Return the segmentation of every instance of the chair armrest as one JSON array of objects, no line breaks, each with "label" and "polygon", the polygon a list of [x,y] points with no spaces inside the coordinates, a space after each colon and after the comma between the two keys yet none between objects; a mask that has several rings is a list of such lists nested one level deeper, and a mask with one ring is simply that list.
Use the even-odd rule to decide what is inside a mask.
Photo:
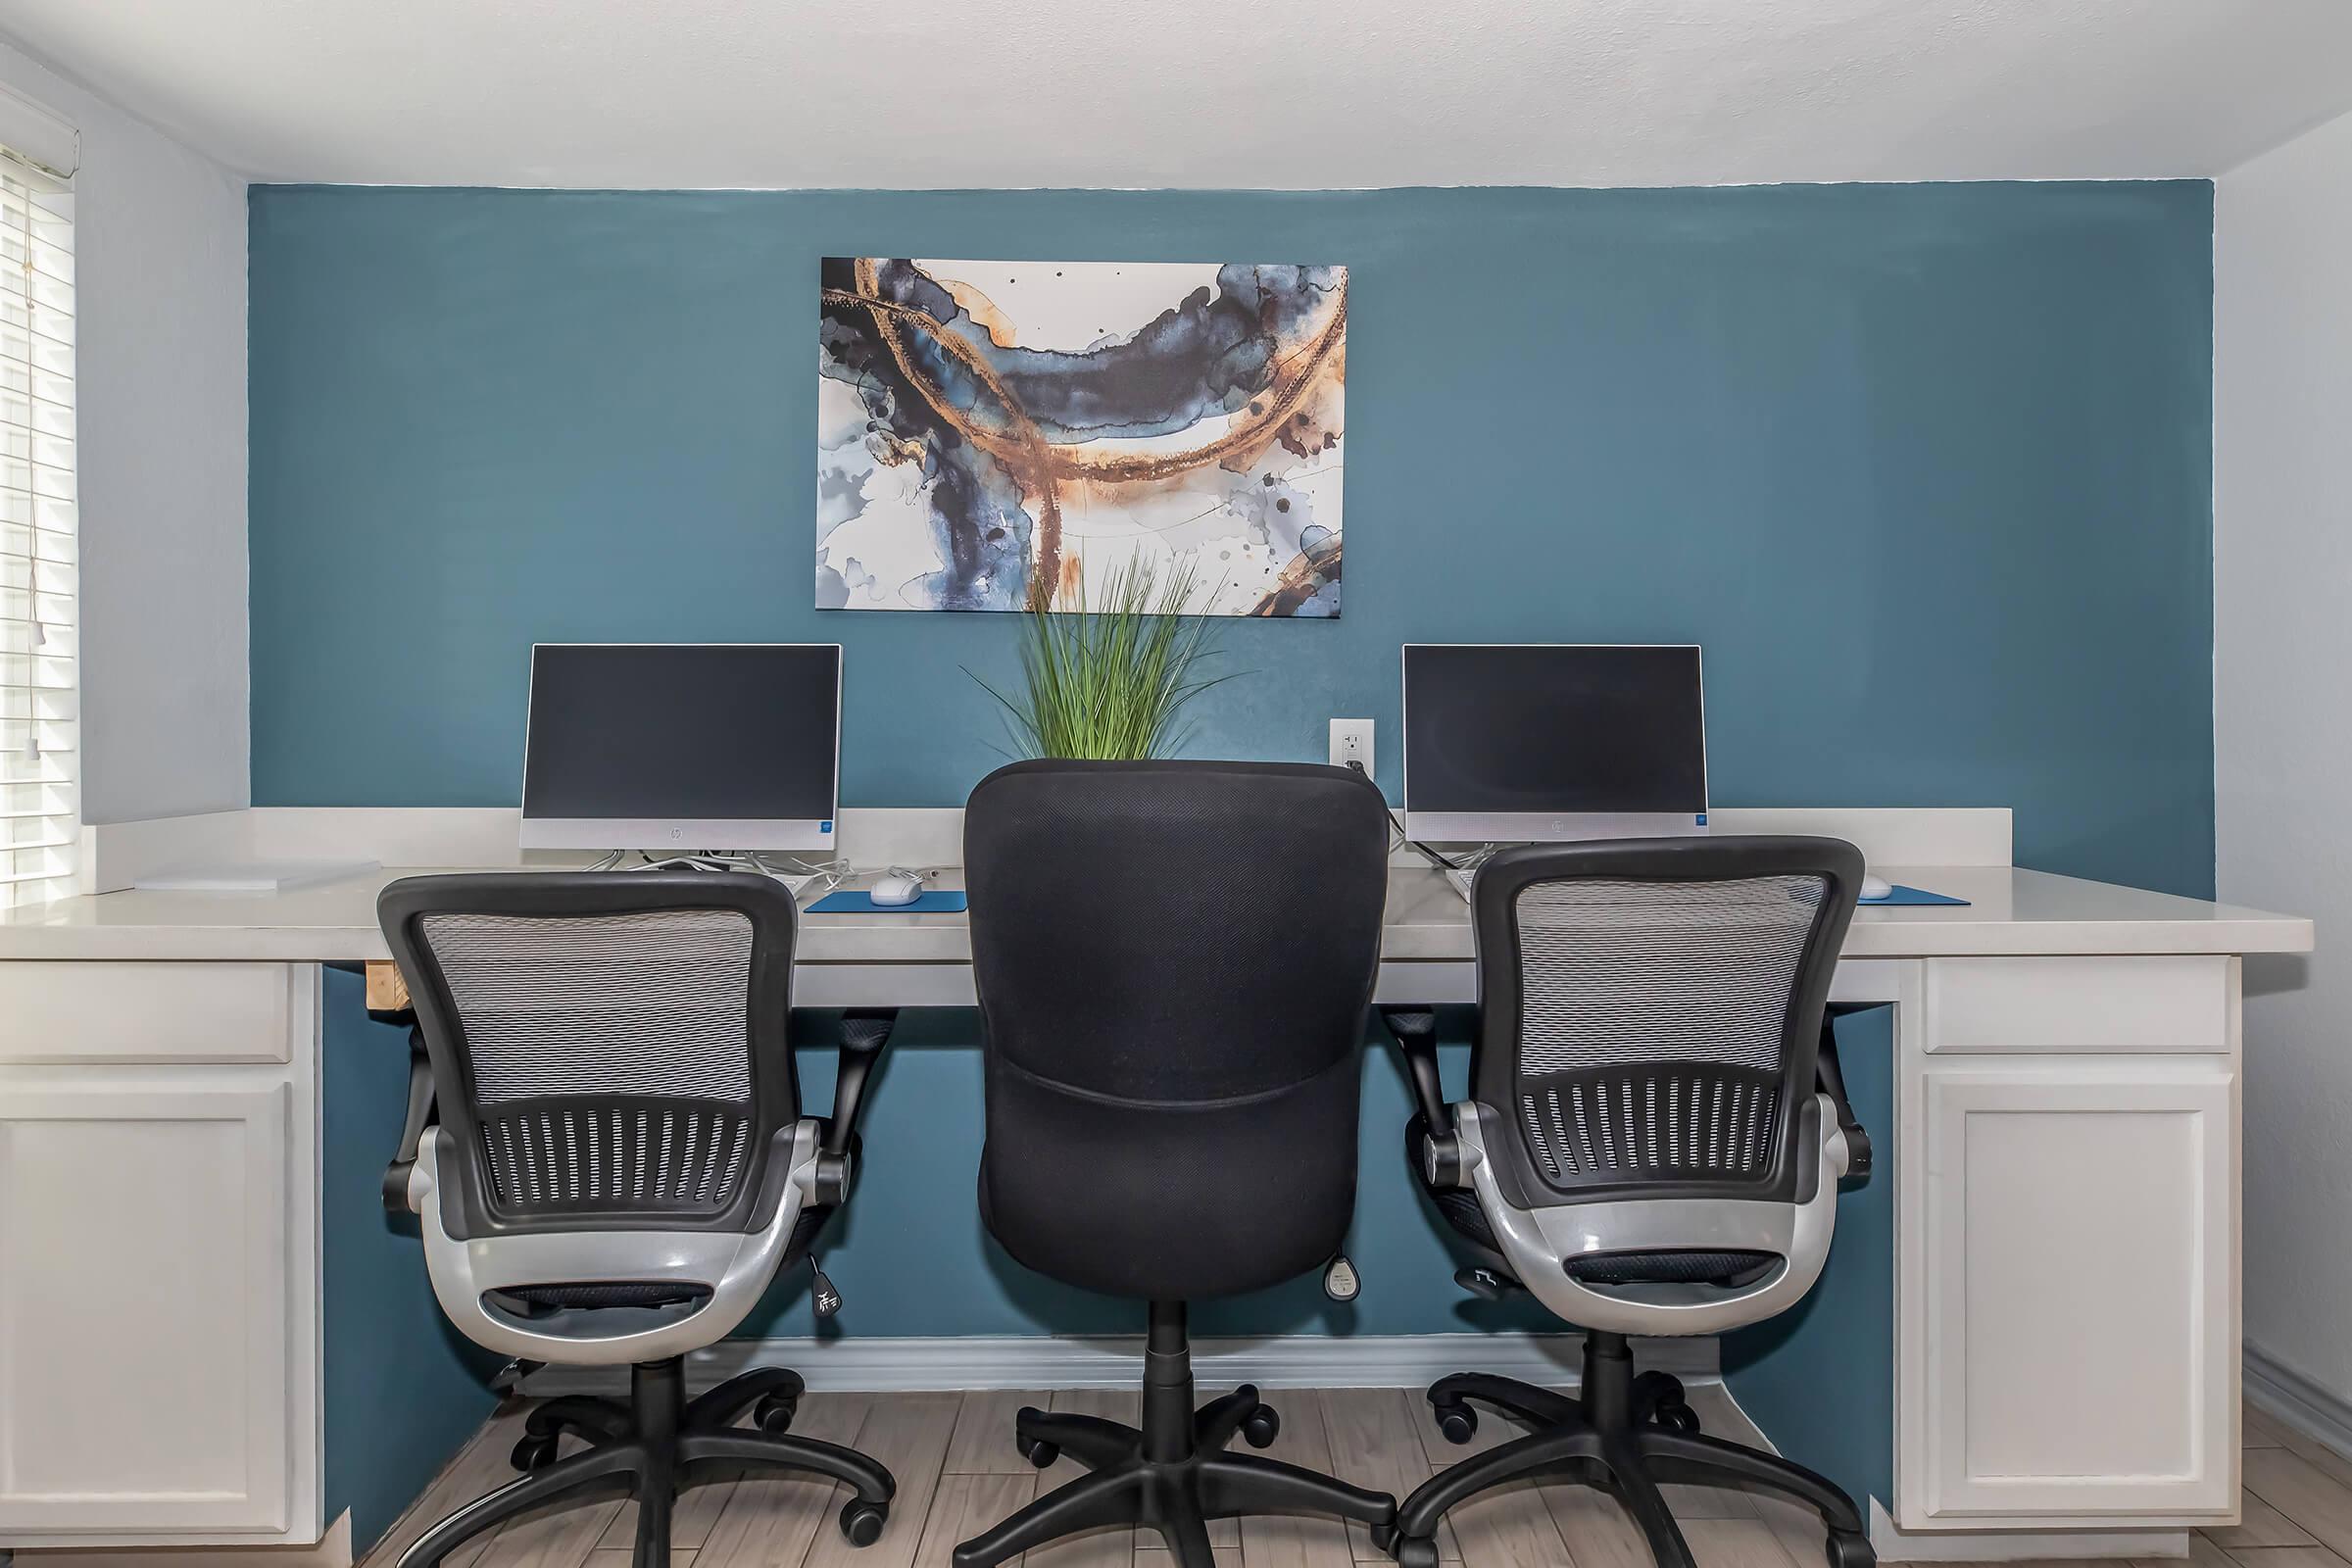
[{"label": "chair armrest", "polygon": [[847,1153],[862,1116],[865,1086],[871,1072],[887,1047],[897,1019],[897,1009],[858,1009],[845,1014],[842,1025],[834,1102],[821,1147],[827,1153]]},{"label": "chair armrest", "polygon": [[395,1158],[386,1169],[380,1193],[386,1212],[397,1215],[415,1211],[410,1195],[410,1182],[424,1133],[436,1120],[435,1089],[421,1028],[412,1023],[410,1031],[410,1080],[406,1116]]},{"label": "chair armrest", "polygon": [[855,1174],[853,1151],[863,1109],[866,1084],[887,1046],[897,1021],[897,1009],[854,1009],[845,1014],[842,1024],[834,1102],[820,1141],[814,1198],[817,1202],[830,1207],[845,1201]]},{"label": "chair armrest", "polygon": [[1825,1012],[1817,1055],[1817,1084],[1820,1091],[1831,1098],[1848,1152],[1846,1176],[1861,1180],[1872,1174],[1873,1152],[1869,1136],[1857,1118],[1845,1088],[1835,1033],[1835,1020],[1849,1008],[1833,1007]]},{"label": "chair armrest", "polygon": [[1436,1012],[1430,1009],[1383,1009],[1382,1016],[1404,1060],[1418,1110],[1432,1136],[1451,1137],[1453,1130],[1451,1115],[1443,1094],[1435,1038]]}]

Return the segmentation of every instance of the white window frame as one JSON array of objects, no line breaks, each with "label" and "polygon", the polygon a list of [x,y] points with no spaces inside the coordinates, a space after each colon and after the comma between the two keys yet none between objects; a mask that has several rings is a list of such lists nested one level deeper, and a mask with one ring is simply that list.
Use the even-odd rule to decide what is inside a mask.
[{"label": "white window frame", "polygon": [[78,528],[74,415],[73,204],[71,180],[8,145],[0,145],[0,911],[76,893],[81,860],[79,701]]}]

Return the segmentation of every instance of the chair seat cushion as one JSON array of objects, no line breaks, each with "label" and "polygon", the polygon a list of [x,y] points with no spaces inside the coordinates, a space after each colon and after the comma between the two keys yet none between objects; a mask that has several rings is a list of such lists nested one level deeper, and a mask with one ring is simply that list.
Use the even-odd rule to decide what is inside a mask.
[{"label": "chair seat cushion", "polygon": [[1499,1246],[1475,1193],[1463,1190],[1428,1188],[1429,1195],[1440,1214],[1460,1236],[1487,1251],[1496,1251]]}]

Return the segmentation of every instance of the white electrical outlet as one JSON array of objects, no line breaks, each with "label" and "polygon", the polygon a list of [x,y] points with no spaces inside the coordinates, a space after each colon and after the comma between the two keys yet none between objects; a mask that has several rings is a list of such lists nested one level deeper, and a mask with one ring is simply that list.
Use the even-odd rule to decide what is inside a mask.
[{"label": "white electrical outlet", "polygon": [[1329,721],[1329,761],[1334,766],[1358,765],[1368,780],[1372,776],[1373,764],[1374,721],[1368,718],[1354,719],[1336,718]]}]

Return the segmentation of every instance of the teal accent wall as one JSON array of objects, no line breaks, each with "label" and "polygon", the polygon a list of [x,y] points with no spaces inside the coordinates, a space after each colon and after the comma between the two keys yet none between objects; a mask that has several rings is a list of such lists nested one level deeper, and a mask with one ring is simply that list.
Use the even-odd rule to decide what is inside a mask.
[{"label": "teal accent wall", "polygon": [[2210,407],[2212,187],[2200,181],[1323,193],[628,193],[255,186],[249,208],[253,798],[257,805],[498,805],[518,799],[526,652],[534,639],[837,639],[847,646],[843,799],[863,806],[953,806],[1000,759],[1001,723],[964,671],[1013,678],[1012,616],[815,612],[811,601],[817,258],[826,254],[1345,262],[1351,268],[1345,619],[1227,626],[1233,679],[1201,705],[1196,754],[1319,760],[1329,716],[1374,716],[1382,781],[1397,782],[1397,646],[1407,640],[1695,640],[1705,644],[1713,795],[1723,805],[2010,805],[2021,863],[2198,895],[2212,890]]},{"label": "teal accent wall", "polygon": [[357,972],[324,970],[323,1013],[322,1161],[323,1482],[326,1519],[351,1510],[355,1554],[367,1550],[494,1407],[486,1381],[500,1360],[464,1341],[440,1314],[429,1288],[413,1221],[394,1221],[381,1205],[380,1181],[398,1146],[405,1113],[410,1058],[407,1030],[375,1022],[366,1011],[363,979]]},{"label": "teal accent wall", "polygon": [[1737,1401],[1783,1454],[1835,1480],[1867,1511],[1867,1498],[1893,1501],[1894,1384],[1894,1162],[1897,1157],[1892,1010],[1884,1006],[1841,1018],[1838,1025],[1839,1058],[1850,1102],[1874,1148],[1876,1171],[1871,1179],[1840,1194],[1831,1254],[1820,1282],[1794,1309],[1723,1338],[1721,1351],[1725,1380]]},{"label": "teal accent wall", "polygon": [[[253,799],[257,805],[495,806],[518,799],[526,652],[533,640],[840,640],[847,648],[843,799],[863,806],[954,806],[1003,757],[993,707],[962,671],[1014,678],[1012,616],[818,612],[810,603],[817,258],[832,254],[1346,262],[1351,269],[1345,618],[1223,626],[1233,679],[1200,707],[1196,755],[1317,760],[1331,715],[1379,720],[1378,775],[1397,782],[1396,648],[1406,640],[1695,640],[1706,646],[1712,793],[1722,805],[2009,805],[2021,863],[2202,896],[2212,892],[2211,185],[2205,181],[1325,193],[624,193],[255,186],[249,210]],[[1133,1331],[1134,1307],[1040,1281],[987,1242],[970,1200],[980,1138],[976,1017],[955,1009],[910,1015],[875,1088],[858,1200],[823,1245],[848,1305],[828,1332],[906,1335]],[[444,1454],[489,1401],[426,1294],[420,1257],[374,1210],[374,1182],[397,1130],[406,1051],[363,1013],[355,981],[329,976],[328,1490],[373,1533],[425,1478],[368,1455]],[[1728,1348],[1735,1390],[1776,1438],[1860,1494],[1886,1494],[1890,1181],[1847,1198],[1828,1279],[1803,1310]],[[1309,1280],[1199,1309],[1201,1333],[1402,1333],[1552,1324],[1539,1309],[1471,1300],[1400,1154],[1408,1096],[1385,1052],[1367,1062],[1355,1256],[1364,1296],[1336,1308]],[[1853,1024],[1847,1069],[1892,1127],[1885,1035]],[[780,1281],[745,1334],[809,1334],[805,1268]],[[810,1103],[827,1103],[832,1066],[820,1016],[801,1053]],[[1447,1072],[1463,1073],[1462,1018],[1448,1014]]]}]

